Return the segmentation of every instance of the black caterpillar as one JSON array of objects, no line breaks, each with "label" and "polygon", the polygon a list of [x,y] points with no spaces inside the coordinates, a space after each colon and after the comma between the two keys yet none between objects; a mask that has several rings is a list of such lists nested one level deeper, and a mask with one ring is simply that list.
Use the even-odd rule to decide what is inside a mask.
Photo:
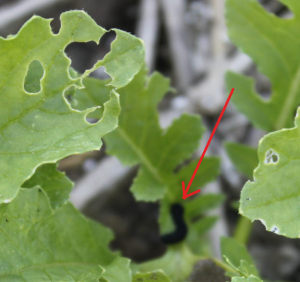
[{"label": "black caterpillar", "polygon": [[183,217],[184,213],[184,209],[182,205],[177,203],[171,206],[170,210],[172,218],[173,221],[175,226],[175,230],[172,232],[161,236],[161,240],[166,244],[174,244],[180,242],[185,239],[186,236],[188,232],[188,229]]}]

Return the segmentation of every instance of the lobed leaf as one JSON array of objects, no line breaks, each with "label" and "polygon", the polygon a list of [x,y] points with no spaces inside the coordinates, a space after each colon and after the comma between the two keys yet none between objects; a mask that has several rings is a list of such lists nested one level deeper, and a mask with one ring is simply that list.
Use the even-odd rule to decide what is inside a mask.
[{"label": "lobed leaf", "polygon": [[[178,119],[164,132],[159,125],[157,110],[157,106],[164,95],[170,88],[169,81],[159,74],[155,73],[148,79],[144,70],[126,87],[120,90],[120,99],[122,108],[119,121],[119,127],[105,138],[108,153],[115,155],[126,165],[133,165],[140,164],[140,168],[131,188],[137,200],[155,201],[164,197],[168,189],[170,194],[176,194],[174,169],[183,161],[189,157],[198,146],[199,139],[203,131],[203,127],[198,116],[183,115]],[[181,192],[180,188],[176,189]]]},{"label": "lobed leaf", "polygon": [[[106,31],[100,27],[83,11],[72,11],[61,14],[61,28],[58,34],[52,34],[49,20],[34,15],[21,29],[18,34],[7,38],[0,38],[0,91],[1,95],[0,112],[0,203],[11,201],[16,195],[23,182],[31,177],[38,166],[45,163],[53,163],[69,155],[81,153],[99,148],[101,144],[101,137],[114,129],[117,125],[118,116],[120,111],[119,98],[116,90],[130,82],[133,77],[143,65],[144,50],[142,42],[130,34],[121,31],[115,30],[117,35],[110,52],[91,69],[82,74],[71,78],[70,60],[66,57],[64,50],[70,43],[93,41],[97,43]],[[105,67],[108,74],[112,79],[107,82],[110,86],[109,97],[104,104],[91,105],[90,109],[74,110],[67,101],[65,95],[70,89],[83,87],[82,79],[101,66]],[[103,107],[101,118],[96,124],[86,122],[87,115],[95,110],[96,106]]]},{"label": "lobed leaf", "polygon": [[270,99],[265,100],[256,93],[253,79],[248,77],[230,72],[226,76],[226,82],[229,90],[233,87],[237,89],[239,95],[234,95],[232,100],[238,110],[245,114],[254,125],[268,131],[277,130],[284,127],[291,127],[293,123],[294,114],[300,102],[300,58],[298,54],[300,46],[299,32],[300,18],[300,6],[298,1],[290,0],[281,0],[279,1],[288,6],[294,14],[294,18],[288,19],[280,18],[266,11],[257,0],[226,0],[226,15],[229,37],[240,49],[251,57],[257,65],[259,71],[267,77],[268,77],[272,85],[272,91]]}]

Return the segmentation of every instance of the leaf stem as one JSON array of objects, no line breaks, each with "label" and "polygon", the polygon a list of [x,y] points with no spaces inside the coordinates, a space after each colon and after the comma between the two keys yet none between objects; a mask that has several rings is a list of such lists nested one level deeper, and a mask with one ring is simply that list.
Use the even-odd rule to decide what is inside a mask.
[{"label": "leaf stem", "polygon": [[218,259],[214,258],[208,258],[210,259],[218,266],[225,270],[227,272],[240,274],[236,271],[237,270],[233,268],[229,265]]},{"label": "leaf stem", "polygon": [[239,218],[234,234],[234,239],[241,243],[246,245],[247,243],[252,230],[252,225],[251,221],[247,218],[241,215]]}]

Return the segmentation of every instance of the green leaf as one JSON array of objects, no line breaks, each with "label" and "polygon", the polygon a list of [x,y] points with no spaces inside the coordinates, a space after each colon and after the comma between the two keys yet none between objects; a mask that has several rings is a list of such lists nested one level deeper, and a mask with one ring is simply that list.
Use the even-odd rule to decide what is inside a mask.
[{"label": "green leaf", "polygon": [[[263,281],[258,278],[258,273],[254,263],[245,246],[238,242],[232,238],[223,237],[221,240],[221,251],[223,258],[224,262],[228,264],[231,269],[232,270],[226,273],[233,278],[232,282],[233,281]],[[239,278],[235,276],[242,276]]]},{"label": "green leaf", "polygon": [[300,178],[299,174],[300,166],[300,149],[299,145],[300,139],[300,109],[298,109],[298,113],[296,118],[295,127],[291,129],[283,129],[269,134],[262,138],[259,144],[258,152],[259,158],[259,164],[254,173],[254,182],[248,181],[242,190],[240,204],[240,213],[252,220],[258,219],[266,226],[267,230],[289,237],[295,238],[299,238],[300,234],[299,209],[300,191],[299,186]]},{"label": "green leaf", "polygon": [[221,251],[225,261],[226,262],[234,268],[238,270],[245,269],[247,269],[249,276],[250,274],[257,275],[258,275],[257,271],[255,267],[254,263],[245,246],[238,242],[232,238],[221,237]]},{"label": "green leaf", "polygon": [[198,236],[203,234],[209,230],[216,222],[218,219],[218,217],[216,216],[207,216],[195,222],[189,222],[189,224],[193,230],[197,231]]},{"label": "green leaf", "polygon": [[252,178],[253,172],[258,163],[257,150],[254,148],[241,144],[228,142],[228,143],[224,144],[228,155],[232,162],[239,171],[249,178]]},{"label": "green leaf", "polygon": [[105,271],[103,275],[103,281],[112,282],[116,281],[121,282],[126,282],[131,281],[131,271],[129,267],[130,263],[130,261],[129,260],[122,257],[117,257],[113,262],[105,267]]},{"label": "green leaf", "polygon": [[[196,197],[191,198],[183,201],[181,199],[182,194],[180,195],[181,191],[178,189],[172,192],[175,196],[177,193],[177,197],[181,201],[185,211],[185,218],[188,225],[195,223],[195,217],[202,215],[203,217],[203,213],[215,207],[221,203],[223,199],[223,195],[204,194],[203,196],[201,193]],[[212,180],[216,178],[219,173],[219,166],[220,162],[218,158],[212,157],[205,157],[202,164],[199,168],[192,184],[191,189],[203,187],[207,183]],[[168,233],[175,229],[173,222],[170,216],[170,207],[173,203],[169,199],[165,199],[161,201],[159,224],[160,222],[160,229],[161,233]],[[192,161],[187,165],[182,168],[175,176],[174,181],[176,181],[175,187],[180,187],[182,181],[188,182],[193,173],[198,161]],[[197,235],[204,234],[202,233]],[[210,227],[213,225],[212,223]]]},{"label": "green leaf", "polygon": [[262,282],[264,281],[259,278],[253,275],[250,275],[250,276],[246,278],[244,277],[233,277],[231,281],[232,282]]},{"label": "green leaf", "polygon": [[181,282],[186,280],[192,271],[194,265],[199,259],[197,256],[193,255],[189,249],[184,243],[180,243],[171,247],[169,247],[167,253],[163,257],[150,261],[136,265],[134,265],[135,269],[133,270],[136,272],[144,272],[155,271],[158,269],[162,269],[170,279],[173,282]]},{"label": "green leaf", "polygon": [[[93,107],[97,105],[101,106],[102,105],[109,100],[110,96],[111,88],[107,85],[110,80],[102,80],[91,77],[86,77],[83,81],[84,88],[70,89],[68,93],[71,98],[71,104],[74,109],[82,110]],[[95,111],[89,114],[89,117],[97,119],[101,118],[103,111],[103,106]]]},{"label": "green leaf", "polygon": [[103,66],[105,67],[106,73],[108,73],[112,79],[109,84],[111,86],[115,88],[120,88],[126,86],[133,78],[138,72],[144,64],[145,58],[145,51],[143,42],[139,39],[126,32],[116,29],[112,29],[116,34],[116,39],[112,42],[111,47],[111,52],[106,55],[103,60],[98,62],[95,67],[97,68]]},{"label": "green leaf", "polygon": [[[202,187],[206,184],[216,179],[220,172],[220,162],[219,158],[215,157],[205,157],[199,168],[199,169],[196,174],[191,187],[191,192],[193,189],[198,189]],[[194,170],[197,166],[198,160],[194,160],[187,165],[182,168],[177,175],[177,182],[180,187],[182,182],[188,183],[192,175]],[[189,203],[190,201],[185,199],[184,203]]]},{"label": "green leaf", "polygon": [[139,273],[135,274],[133,278],[133,282],[170,282],[170,279],[165,275],[163,271],[153,271],[155,272]]},{"label": "green leaf", "polygon": [[98,281],[102,277],[112,282],[116,271],[121,272],[120,277],[124,277],[122,281],[129,281],[130,272],[127,259],[120,258],[109,250],[108,245],[112,238],[111,232],[99,224],[85,218],[69,203],[53,210],[50,207],[48,199],[40,187],[30,189],[21,189],[17,197],[9,204],[1,204],[0,209],[0,243],[1,247],[0,258],[0,281],[7,281],[86,281]]},{"label": "green leaf", "polygon": [[188,201],[186,205],[185,206],[185,216],[192,219],[193,218],[200,215],[205,212],[216,207],[223,202],[225,197],[221,194],[203,194],[198,197],[192,201]]},{"label": "green leaf", "polygon": [[206,233],[212,228],[219,218],[215,216],[203,216],[203,217],[199,219],[196,221],[191,221],[187,220],[186,222],[188,227],[188,232],[187,236],[185,240],[186,245],[192,250],[194,254],[197,254],[203,256],[205,255],[210,256],[212,251],[210,242],[209,237],[211,237],[204,233]]},{"label": "green leaf", "polygon": [[[71,76],[70,61],[63,51],[72,42],[82,42],[93,41],[97,43],[106,31],[100,27],[83,11],[72,11],[61,14],[61,28],[58,34],[52,34],[49,20],[34,15],[21,29],[17,35],[11,36],[6,39],[0,37],[0,91],[1,95],[0,112],[0,202],[9,202],[15,197],[23,182],[32,176],[37,167],[45,163],[53,163],[67,156],[101,148],[101,137],[116,128],[120,109],[119,102],[119,97],[116,91],[118,87],[122,87],[129,83],[144,63],[143,57],[144,49],[142,42],[130,34],[116,30],[117,37],[112,45],[111,51],[100,61],[83,75]],[[65,97],[68,90],[82,87],[82,80],[99,66],[105,67],[107,73],[112,79],[107,82],[110,86],[109,94],[105,93],[105,104],[89,105],[91,108],[80,111],[72,108]],[[95,124],[88,123],[86,119],[87,115],[95,110],[95,106],[103,108],[101,119]],[[34,92],[34,94],[25,91],[25,89]]]},{"label": "green leaf", "polygon": [[169,81],[159,74],[155,73],[148,79],[144,70],[125,88],[120,89],[121,111],[119,126],[115,131],[106,136],[105,140],[107,147],[108,153],[115,155],[125,164],[133,166],[139,164],[140,168],[137,176],[131,188],[137,200],[154,201],[162,198],[166,195],[172,199],[181,198],[181,183],[177,185],[177,180],[174,171],[182,162],[191,156],[198,146],[199,140],[204,130],[201,121],[199,117],[185,114],[173,122],[171,126],[164,131],[160,128],[158,119],[157,108],[158,103],[169,89]]},{"label": "green leaf", "polygon": [[57,170],[56,164],[46,164],[39,167],[36,171],[34,175],[22,185],[22,187],[29,188],[36,186],[42,187],[49,197],[52,208],[56,208],[62,205],[68,200],[70,192],[74,184],[67,178],[65,174]]},{"label": "green leaf", "polygon": [[300,8],[299,1],[289,0],[281,0],[281,2],[289,7],[294,14],[293,19],[286,19],[280,18],[266,11],[257,0],[226,0],[226,15],[228,31],[230,39],[244,52],[250,56],[257,65],[259,71],[269,79],[272,85],[272,91],[270,100],[265,100],[256,93],[253,79],[244,76],[229,72],[226,76],[226,80],[228,89],[235,88],[237,94],[233,96],[232,100],[238,110],[245,114],[254,125],[268,131],[277,130],[284,127],[291,127],[293,123],[294,114],[300,102],[300,59],[299,55],[300,41],[299,33],[300,15]]},{"label": "green leaf", "polygon": [[[140,168],[131,188],[137,200],[153,201],[161,199],[160,219],[161,233],[171,232],[174,228],[170,213],[170,206],[175,202],[182,202],[183,206],[188,206],[192,199],[183,202],[182,197],[181,181],[189,182],[198,161],[191,161],[188,165],[182,166],[182,162],[189,158],[196,149],[204,129],[199,117],[185,114],[176,120],[165,130],[161,130],[158,119],[157,106],[164,95],[170,88],[168,80],[158,73],[154,73],[151,77],[147,77],[147,70],[143,69],[130,84],[120,90],[121,104],[122,109],[118,129],[105,137],[108,153],[115,155],[126,165],[140,165]],[[74,100],[79,108],[84,108],[92,104],[103,103],[98,97],[104,97],[107,90],[103,87],[104,83],[95,79],[88,78],[84,80],[85,91],[77,90],[74,96]],[[201,187],[216,177],[219,172],[219,160],[213,157],[205,158],[194,180],[191,190]],[[212,208],[215,203],[211,202]],[[99,96],[99,92],[104,95]],[[199,208],[194,205],[194,209]]]}]

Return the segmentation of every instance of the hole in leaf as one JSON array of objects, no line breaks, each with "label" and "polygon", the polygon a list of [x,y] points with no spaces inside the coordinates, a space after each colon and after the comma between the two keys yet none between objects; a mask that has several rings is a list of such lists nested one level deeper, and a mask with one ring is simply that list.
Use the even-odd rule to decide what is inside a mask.
[{"label": "hole in leaf", "polygon": [[279,232],[279,228],[277,226],[273,226],[270,231],[276,234],[280,233]]},{"label": "hole in leaf", "polygon": [[41,89],[41,78],[43,77],[44,71],[43,67],[39,61],[37,60],[35,60],[31,62],[28,68],[27,73],[25,77],[24,86],[25,91],[32,94],[38,93]]},{"label": "hole in leaf", "polygon": [[275,164],[279,162],[279,154],[272,149],[271,149],[267,151],[265,157],[265,163],[268,164]]},{"label": "hole in leaf", "polygon": [[[66,47],[65,51],[67,55],[71,60],[71,67],[75,69],[78,73],[83,73],[87,70],[92,68],[97,61],[103,59],[107,53],[109,53],[111,49],[111,44],[116,36],[115,31],[111,31],[104,34],[101,39],[98,46],[94,41],[84,43],[78,42],[74,42],[70,44]],[[97,76],[97,71],[93,72],[94,76]]]},{"label": "hole in leaf", "polygon": [[271,0],[273,1],[267,0],[259,0],[259,1],[261,4],[268,12],[273,14],[277,16],[278,17],[285,18],[289,18],[293,17],[293,15],[289,8],[283,4],[278,0]]},{"label": "hole in leaf", "polygon": [[91,124],[94,124],[98,122],[101,117],[103,113],[103,108],[98,108],[92,112],[89,113],[86,117],[86,121]]}]

